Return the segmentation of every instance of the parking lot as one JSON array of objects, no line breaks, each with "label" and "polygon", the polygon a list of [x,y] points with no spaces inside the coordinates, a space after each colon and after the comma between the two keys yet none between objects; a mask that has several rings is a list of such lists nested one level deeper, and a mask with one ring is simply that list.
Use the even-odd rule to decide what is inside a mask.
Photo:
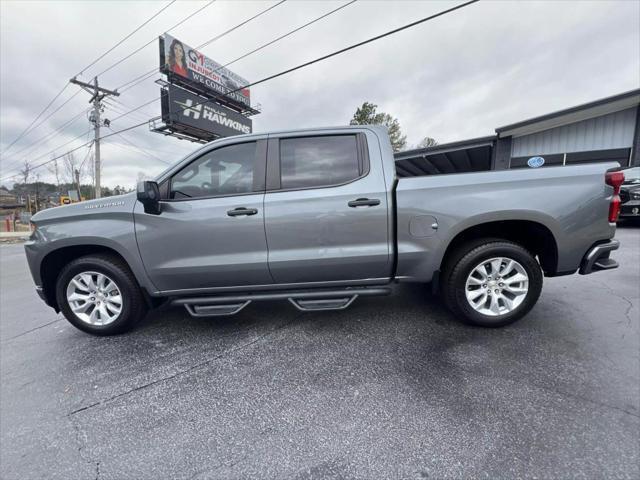
[{"label": "parking lot", "polygon": [[640,228],[627,227],[617,230],[622,246],[615,256],[622,268],[611,272],[547,279],[540,302],[526,318],[507,328],[491,330],[463,326],[420,286],[398,286],[393,297],[360,299],[347,311],[302,314],[285,302],[253,304],[236,316],[222,319],[192,319],[182,309],[166,309],[151,314],[137,330],[119,337],[97,338],[78,331],[38,300],[27,268],[22,245],[1,245],[1,320],[0,477],[4,479],[57,478],[143,479],[148,478],[499,478],[528,477],[639,478],[640,437]]}]

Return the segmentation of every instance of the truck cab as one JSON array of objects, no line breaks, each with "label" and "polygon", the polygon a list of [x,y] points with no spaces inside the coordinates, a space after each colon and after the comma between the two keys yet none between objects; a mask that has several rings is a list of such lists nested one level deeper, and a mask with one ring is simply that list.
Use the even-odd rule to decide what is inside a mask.
[{"label": "truck cab", "polygon": [[[345,129],[277,133],[226,139],[197,152],[158,179],[161,213],[149,216],[140,202],[134,209],[134,214],[139,251],[150,279],[160,292],[179,291],[192,293],[253,287],[291,286],[329,282],[334,285],[388,283],[392,274],[391,225],[389,211],[393,178],[386,178],[378,135],[373,129],[352,127]],[[393,173],[393,163],[386,168]]]}]

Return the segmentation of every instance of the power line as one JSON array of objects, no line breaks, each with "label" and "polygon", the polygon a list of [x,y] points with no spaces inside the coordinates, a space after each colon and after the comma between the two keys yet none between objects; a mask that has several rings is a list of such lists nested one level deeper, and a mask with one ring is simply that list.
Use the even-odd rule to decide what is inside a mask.
[{"label": "power line", "polygon": [[[78,90],[55,109],[46,116],[36,125],[35,125],[27,131],[23,132],[24,133],[26,132],[25,136],[29,134],[38,128],[42,125],[51,117],[61,109],[67,104],[81,92],[81,90]],[[35,145],[38,141],[28,144],[25,148],[19,151],[21,152]],[[19,152],[17,152],[12,155],[16,156]],[[3,154],[10,148],[8,147]],[[19,138],[12,143],[12,144],[16,142]]]},{"label": "power line", "polygon": [[[120,105],[122,107],[126,109],[124,112],[127,115],[129,111],[134,110],[134,108],[127,104],[121,101],[116,99],[116,103]],[[147,118],[151,115],[147,112],[138,112],[138,114],[145,118]]]},{"label": "power line", "polygon": [[[81,90],[77,90],[74,94],[61,104],[57,108],[51,112],[45,117],[27,133],[27,135],[44,124],[47,120],[61,109],[67,104],[81,92]],[[34,145],[35,141],[26,146],[27,149]],[[12,155],[18,155],[16,153]],[[24,149],[20,151],[24,151]]]},{"label": "power line", "polygon": [[[115,131],[109,127],[110,130],[117,134],[119,138],[120,138],[140,152],[163,163],[167,164],[167,165],[171,163],[152,154],[148,152],[144,149],[135,144],[126,137],[121,133]],[[119,144],[115,144],[113,145],[117,145]]]},{"label": "power line", "polygon": [[[344,48],[310,61],[304,63],[275,74],[274,74],[231,91],[227,92],[227,94],[235,93],[243,89],[257,85],[300,69],[346,52],[388,36],[421,24],[478,2],[480,0],[471,0],[466,2],[423,18],[405,25]],[[107,138],[148,124],[148,120],[102,136],[101,139]],[[181,109],[192,108],[205,103],[209,103],[209,99],[201,102]],[[40,167],[45,164],[55,160],[55,158],[33,167],[32,170]],[[66,153],[74,151],[87,144],[84,144]]]},{"label": "power line", "polygon": [[123,85],[129,85],[124,88],[121,86],[117,88],[123,93],[141,83],[152,77],[157,73],[157,69],[155,68],[150,71],[135,78],[131,81]]},{"label": "power line", "polygon": [[282,0],[262,11],[246,20],[222,33],[218,35],[196,47],[196,51],[214,42],[232,32],[248,23],[266,13],[282,4],[288,0]]},{"label": "power line", "polygon": [[19,140],[25,135],[34,124],[42,115],[60,96],[64,92],[68,86],[66,83],[64,86],[54,97],[44,108],[32,121],[8,146],[8,147],[4,149],[3,154],[6,154],[9,149]]},{"label": "power line", "polygon": [[[55,130],[41,137],[24,148],[14,153],[13,155],[17,156],[26,151],[31,150],[37,146],[40,143],[50,138],[57,133],[61,132],[87,113],[88,109],[80,112],[62,125]],[[15,163],[14,165],[7,168],[15,168]]]},{"label": "power line", "polygon": [[[157,36],[151,39],[151,40],[132,52],[110,66],[96,75],[99,76],[105,73],[126,60],[137,53],[153,43],[157,40]],[[202,7],[201,7],[183,19],[166,30],[164,32],[169,32],[182,24],[211,5],[216,2],[216,0],[212,0]]]},{"label": "power line", "polygon": [[234,63],[255,53],[287,37],[319,21],[358,1],[356,0],[352,0],[316,18],[274,39],[246,53],[223,65],[214,71],[214,73],[219,71]]},{"label": "power line", "polygon": [[[159,15],[177,0],[172,0],[166,5],[130,33],[101,55],[79,72],[77,76],[81,75],[89,68],[94,65],[138,31]],[[29,132],[31,128],[35,123],[44,113],[60,96],[65,91],[69,84],[67,82],[63,87],[45,107],[34,119],[7,147],[2,153],[6,154],[11,147],[24,136]],[[41,124],[48,118],[59,110],[75,96],[81,91],[79,89],[76,93],[53,112],[46,117]],[[173,28],[185,21],[197,12],[193,14],[177,24]]]},{"label": "power line", "polygon": [[177,0],[171,0],[168,4],[163,7],[157,12],[130,33],[123,38],[112,47],[105,52],[101,55],[79,72],[76,76],[80,76],[89,68],[95,64],[120,45],[142,28],[159,15],[165,10],[173,4]]},{"label": "power line", "polygon": [[[469,1],[431,15],[397,28],[378,35],[323,56],[261,79],[225,93],[227,95],[238,92],[242,90],[265,82],[311,65],[317,63],[378,40],[421,24],[478,2],[480,0],[469,0]],[[183,107],[178,111],[183,111],[189,108],[193,108],[198,106],[210,102],[210,100],[205,100],[187,107]],[[145,122],[128,127],[123,130],[119,130],[118,132],[134,129],[147,124],[149,122]],[[150,103],[157,101],[157,98],[135,108],[138,109]],[[116,134],[112,133],[105,136],[103,138]]]},{"label": "power line", "polygon": [[[85,71],[96,63],[101,59],[120,45],[156,17],[177,0],[172,0],[155,14],[137,28],[92,62],[76,75],[81,75]],[[29,132],[31,128],[35,123],[44,113],[62,94],[70,84],[66,83],[63,87],[22,132],[4,149],[3,154],[6,154],[13,145]],[[78,91],[70,98],[47,117],[43,121],[47,119],[56,112],[80,91]]]},{"label": "power line", "polygon": [[[241,27],[265,14],[271,10],[286,2],[288,0],[280,0],[279,2],[259,12],[251,17],[236,25],[196,47],[196,50],[200,49],[216,41]],[[121,91],[124,92],[147,78],[142,78],[152,76],[158,69],[154,67],[154,68],[117,87],[116,90],[122,89],[123,87],[127,86],[127,88]],[[137,80],[141,80],[138,83]],[[129,85],[133,83],[135,85]]]},{"label": "power line", "polygon": [[[43,166],[61,158],[70,153],[72,153],[94,142],[91,140],[83,144],[64,153],[32,167],[31,170],[32,171]],[[7,175],[1,180],[5,180],[16,175]],[[86,133],[90,132],[90,130],[87,132]],[[78,138],[74,139],[75,140]]]},{"label": "power line", "polygon": [[[226,67],[261,50],[295,33],[327,17],[352,4],[358,0],[352,0],[337,8],[326,13],[310,21],[305,24],[290,31],[260,46],[225,64],[214,71],[217,72]],[[144,74],[133,79],[133,84],[123,89],[121,92],[125,92],[136,85],[154,76],[156,72],[156,68]],[[277,4],[270,8],[274,8],[279,4]],[[267,10],[261,13],[266,13]],[[140,81],[136,82],[139,78]]]},{"label": "power line", "polygon": [[[298,65],[278,73],[269,76],[262,79],[245,85],[233,90],[227,91],[224,95],[228,95],[265,82],[317,63],[378,40],[437,18],[444,15],[478,2],[480,0],[471,0],[466,2],[423,18],[405,25],[370,38],[307,62]],[[189,108],[191,109],[200,105],[211,102],[209,100],[202,101],[179,109],[178,113]],[[158,100],[155,99],[146,103],[148,104]],[[147,104],[142,104],[139,108]]]},{"label": "power line", "polygon": [[[128,110],[132,108],[121,104],[114,104],[106,101],[102,102],[108,107],[109,112],[115,115],[115,114],[122,115],[126,115],[130,114]],[[131,112],[131,113],[135,119],[140,120],[148,118],[149,114],[145,115],[142,111]]]},{"label": "power line", "polygon": [[[251,83],[226,94],[234,93],[279,77],[319,62],[333,57],[375,41],[410,28],[434,19],[457,10],[478,2],[480,0],[471,0],[466,2],[421,19],[403,26],[365,40],[339,50],[280,72]],[[194,108],[192,106],[188,108]]]},{"label": "power line", "polygon": [[70,140],[59,146],[51,150],[32,159],[31,160],[33,161],[38,160],[52,153],[53,153],[63,147],[85,136],[92,131],[92,127],[86,131]]},{"label": "power line", "polygon": [[[81,74],[96,63],[102,58],[120,45],[172,4],[176,1],[173,0],[136,29],[99,57],[83,69],[78,75]],[[12,145],[22,138],[40,117],[55,101],[70,84],[66,83],[63,88],[36,117],[26,129],[7,147],[3,153],[6,153]],[[169,28],[167,31],[171,30],[182,24],[206,8],[213,4],[216,0],[211,1]],[[113,68],[155,41],[155,36],[152,40],[101,72],[97,75],[100,75]],[[33,128],[36,128],[58,111],[80,92],[79,89],[75,94],[53,111],[38,124]],[[38,143],[37,141],[26,147],[28,148]]]},{"label": "power line", "polygon": [[136,107],[121,115],[114,117],[114,118],[110,120],[113,121],[117,120],[134,112],[146,106],[159,100],[160,100],[160,97],[156,97]]}]

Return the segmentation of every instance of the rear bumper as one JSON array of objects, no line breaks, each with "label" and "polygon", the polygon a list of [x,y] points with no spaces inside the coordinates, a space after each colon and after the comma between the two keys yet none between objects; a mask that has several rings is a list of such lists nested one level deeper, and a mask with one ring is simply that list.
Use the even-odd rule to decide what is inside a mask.
[{"label": "rear bumper", "polygon": [[618,267],[618,263],[614,260],[610,258],[610,253],[619,248],[619,241],[613,239],[606,242],[592,246],[583,258],[579,271],[580,274],[584,275],[596,272],[597,271],[614,269]]}]

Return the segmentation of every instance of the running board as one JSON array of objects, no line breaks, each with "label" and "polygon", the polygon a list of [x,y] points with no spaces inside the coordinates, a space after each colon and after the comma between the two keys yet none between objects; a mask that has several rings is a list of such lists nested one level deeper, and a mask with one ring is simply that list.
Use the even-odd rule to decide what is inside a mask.
[{"label": "running board", "polygon": [[315,311],[342,310],[347,308],[360,296],[373,296],[388,295],[392,290],[388,287],[371,287],[367,288],[351,288],[335,290],[322,290],[245,294],[229,296],[189,297],[175,299],[170,303],[174,305],[183,305],[191,316],[196,317],[225,316],[236,314],[253,301],[286,299],[300,311]]},{"label": "running board", "polygon": [[310,311],[333,310],[341,310],[345,309],[352,304],[359,295],[355,294],[350,297],[337,298],[333,299],[302,299],[288,298],[288,301],[301,311]]},{"label": "running board", "polygon": [[242,303],[232,304],[210,305],[196,305],[186,304],[184,305],[189,314],[193,317],[227,316],[234,315],[242,310],[251,302],[248,300]]}]

